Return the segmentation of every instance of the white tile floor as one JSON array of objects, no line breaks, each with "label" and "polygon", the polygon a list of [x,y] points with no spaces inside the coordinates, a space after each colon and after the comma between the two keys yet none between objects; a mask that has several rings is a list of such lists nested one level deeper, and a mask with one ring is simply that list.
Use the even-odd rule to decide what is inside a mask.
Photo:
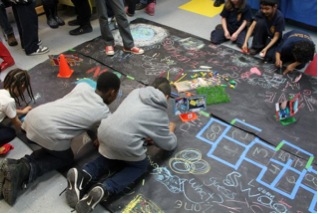
[{"label": "white tile floor", "polygon": [[[30,186],[18,199],[15,205],[12,207],[8,205],[2,200],[0,202],[0,213],[9,212],[18,213],[22,212],[29,213],[69,213],[72,209],[65,203],[65,194],[59,195],[66,186],[66,179],[59,173],[55,171],[43,176]],[[139,17],[148,19],[156,22],[200,37],[209,40],[211,30],[221,21],[220,16],[211,18],[179,9],[178,7],[190,0],[157,0],[156,13],[152,18],[143,11],[137,11],[134,17],[129,18],[129,21]],[[98,20],[96,19],[91,22],[93,27],[93,32],[91,33],[78,36],[70,36],[68,32],[75,28],[66,25],[53,30],[47,26],[45,15],[39,16],[39,35],[44,45],[50,48],[49,54],[59,54],[84,42],[100,36],[100,32]],[[7,46],[16,61],[16,66],[28,70],[40,63],[48,59],[47,55],[33,56],[26,56],[20,46],[12,47]],[[5,157],[15,158],[19,158],[32,151],[22,142],[16,138],[11,143],[15,148]],[[74,16],[72,8],[64,8],[58,12],[67,21],[72,20]],[[93,212],[108,212],[102,206],[98,206]],[[0,72],[0,78],[2,81],[8,71]],[[311,32],[313,40],[317,43],[317,34]],[[15,23],[13,22],[16,36],[18,36]],[[287,30],[297,27],[288,25]],[[214,3],[211,1],[211,5]]]}]

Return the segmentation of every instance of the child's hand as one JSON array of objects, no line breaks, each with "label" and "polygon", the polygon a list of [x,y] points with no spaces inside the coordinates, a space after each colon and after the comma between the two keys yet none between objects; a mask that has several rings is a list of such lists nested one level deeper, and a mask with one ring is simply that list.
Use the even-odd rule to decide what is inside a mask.
[{"label": "child's hand", "polygon": [[176,124],[172,122],[170,122],[169,127],[170,132],[174,132],[176,127]]},{"label": "child's hand", "polygon": [[283,64],[284,63],[280,60],[276,60],[275,65],[277,67],[281,68]]},{"label": "child's hand", "polygon": [[242,52],[245,54],[248,54],[249,52],[248,48],[246,44],[243,44],[242,48]]},{"label": "child's hand", "polygon": [[289,65],[288,65],[283,73],[283,75],[285,75],[289,73],[293,72],[294,68],[293,66]]},{"label": "child's hand", "polygon": [[21,114],[27,114],[32,108],[32,106],[27,106],[21,110]]},{"label": "child's hand", "polygon": [[224,34],[225,38],[227,39],[231,39],[231,36],[229,32],[227,30]]},{"label": "child's hand", "polygon": [[235,41],[237,40],[238,34],[237,33],[233,33],[230,39],[230,40],[234,42]]},{"label": "child's hand", "polygon": [[260,55],[263,59],[266,55],[267,50],[263,49],[260,53]]}]

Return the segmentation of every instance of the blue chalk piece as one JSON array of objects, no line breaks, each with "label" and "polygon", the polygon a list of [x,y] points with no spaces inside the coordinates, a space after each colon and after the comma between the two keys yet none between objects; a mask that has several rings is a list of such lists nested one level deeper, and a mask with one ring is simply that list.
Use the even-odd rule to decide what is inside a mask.
[{"label": "blue chalk piece", "polygon": [[177,93],[173,92],[172,91],[170,96],[174,98],[179,97],[179,95]]}]

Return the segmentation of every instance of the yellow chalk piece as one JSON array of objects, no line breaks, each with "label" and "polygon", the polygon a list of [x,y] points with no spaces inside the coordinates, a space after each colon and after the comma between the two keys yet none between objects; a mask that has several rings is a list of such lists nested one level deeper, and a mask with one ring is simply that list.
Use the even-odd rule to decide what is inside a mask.
[{"label": "yellow chalk piece", "polygon": [[190,103],[191,106],[196,106],[197,104],[197,102],[195,100],[191,100]]},{"label": "yellow chalk piece", "polygon": [[222,9],[223,11],[224,4],[223,4],[219,7],[215,7],[213,6],[214,2],[211,0],[191,0],[191,1],[185,4],[180,6],[179,8],[187,11],[199,14],[205,16],[209,17],[213,17],[221,13]]},{"label": "yellow chalk piece", "polygon": [[183,79],[187,74],[183,74],[182,77],[181,77],[176,81],[174,82],[176,83]]}]

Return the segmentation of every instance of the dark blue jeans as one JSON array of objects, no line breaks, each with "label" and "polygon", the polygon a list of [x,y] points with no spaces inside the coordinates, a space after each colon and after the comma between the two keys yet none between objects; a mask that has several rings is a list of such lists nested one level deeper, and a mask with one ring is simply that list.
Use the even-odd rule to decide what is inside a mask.
[{"label": "dark blue jeans", "polygon": [[8,35],[13,33],[13,29],[8,19],[6,11],[6,5],[4,5],[0,0],[0,25],[5,34]]},{"label": "dark blue jeans", "polygon": [[[103,189],[107,191],[111,194],[116,194],[122,192],[126,187],[130,185],[140,177],[147,171],[149,164],[148,157],[140,161],[127,161],[115,160],[109,159],[99,154],[99,156],[94,160],[84,165],[83,170],[91,175],[93,181],[98,181],[102,185]],[[107,178],[101,178],[113,171],[117,171],[113,175]]]},{"label": "dark blue jeans", "polygon": [[[24,155],[26,156],[22,159],[26,159],[30,166],[30,172],[29,179],[28,183],[33,181],[40,176],[44,174],[53,170],[66,169],[72,166],[74,161],[74,156],[72,150],[70,149],[63,151],[54,151],[48,150],[44,148],[42,148],[35,151],[30,155]],[[29,143],[33,143],[35,142],[29,141]]]},{"label": "dark blue jeans", "polygon": [[16,137],[16,133],[14,129],[10,127],[5,126],[0,123],[0,146],[5,145],[3,144],[8,143]]}]

